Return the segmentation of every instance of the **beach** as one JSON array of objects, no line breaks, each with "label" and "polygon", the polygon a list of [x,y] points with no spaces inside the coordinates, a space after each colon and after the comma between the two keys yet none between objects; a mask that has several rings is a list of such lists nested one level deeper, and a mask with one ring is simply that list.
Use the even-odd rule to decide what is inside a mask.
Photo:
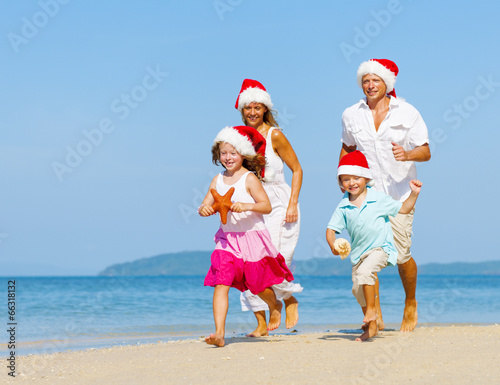
[{"label": "beach", "polygon": [[62,384],[270,384],[278,383],[299,384],[328,384],[332,383],[349,384],[407,384],[470,384],[474,383],[489,384],[497,383],[500,378],[500,367],[497,360],[500,349],[500,325],[461,325],[417,327],[412,333],[401,333],[395,330],[385,330],[367,342],[354,342],[358,334],[333,331],[314,333],[276,335],[260,338],[239,337],[226,339],[226,347],[218,348],[205,344],[201,338],[140,345],[122,346],[38,355],[16,357],[16,378],[10,378],[4,370],[3,382],[11,383]]}]

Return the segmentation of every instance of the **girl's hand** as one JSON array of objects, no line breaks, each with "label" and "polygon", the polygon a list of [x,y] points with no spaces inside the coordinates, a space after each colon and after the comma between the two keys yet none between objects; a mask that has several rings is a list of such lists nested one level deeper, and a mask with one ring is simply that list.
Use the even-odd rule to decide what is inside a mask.
[{"label": "girl's hand", "polygon": [[415,192],[415,193],[419,194],[421,190],[421,186],[424,184],[421,181],[417,180],[413,179],[415,180],[411,180],[409,184],[410,186],[411,191]]},{"label": "girl's hand", "polygon": [[213,209],[211,205],[204,205],[202,204],[198,209],[198,211],[199,215],[203,217],[207,217],[212,215],[215,214],[215,210]]},{"label": "girl's hand", "polygon": [[231,211],[238,213],[239,213],[252,210],[251,209],[250,204],[239,202],[235,202],[231,207]]},{"label": "girl's hand", "polygon": [[285,222],[289,223],[293,223],[298,221],[298,209],[296,204],[290,204],[287,209],[285,220]]}]

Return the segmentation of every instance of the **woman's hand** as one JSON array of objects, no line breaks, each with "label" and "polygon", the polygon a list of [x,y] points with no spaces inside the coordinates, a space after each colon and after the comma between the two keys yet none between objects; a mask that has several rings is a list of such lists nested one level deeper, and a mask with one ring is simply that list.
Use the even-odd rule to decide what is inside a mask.
[{"label": "woman's hand", "polygon": [[298,209],[297,204],[289,204],[288,208],[287,209],[285,220],[286,223],[293,223],[298,221]]}]

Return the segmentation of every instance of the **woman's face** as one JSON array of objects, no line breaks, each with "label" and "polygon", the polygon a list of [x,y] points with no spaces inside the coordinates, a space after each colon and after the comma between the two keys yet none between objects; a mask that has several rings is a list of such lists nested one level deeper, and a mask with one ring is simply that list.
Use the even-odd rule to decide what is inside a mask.
[{"label": "woman's face", "polygon": [[267,111],[267,107],[261,103],[252,102],[243,108],[242,113],[247,125],[251,127],[256,128],[260,127],[264,122],[264,115]]}]

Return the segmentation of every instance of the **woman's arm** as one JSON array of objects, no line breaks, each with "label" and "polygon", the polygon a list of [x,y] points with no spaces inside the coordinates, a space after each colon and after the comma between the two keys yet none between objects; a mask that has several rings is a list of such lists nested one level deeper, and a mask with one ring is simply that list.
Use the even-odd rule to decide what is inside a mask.
[{"label": "woman's arm", "polygon": [[285,221],[289,223],[297,222],[298,218],[298,210],[297,206],[303,178],[303,171],[293,148],[287,138],[279,129],[274,129],[271,135],[272,137],[273,149],[292,172],[291,195],[287,209]]}]

